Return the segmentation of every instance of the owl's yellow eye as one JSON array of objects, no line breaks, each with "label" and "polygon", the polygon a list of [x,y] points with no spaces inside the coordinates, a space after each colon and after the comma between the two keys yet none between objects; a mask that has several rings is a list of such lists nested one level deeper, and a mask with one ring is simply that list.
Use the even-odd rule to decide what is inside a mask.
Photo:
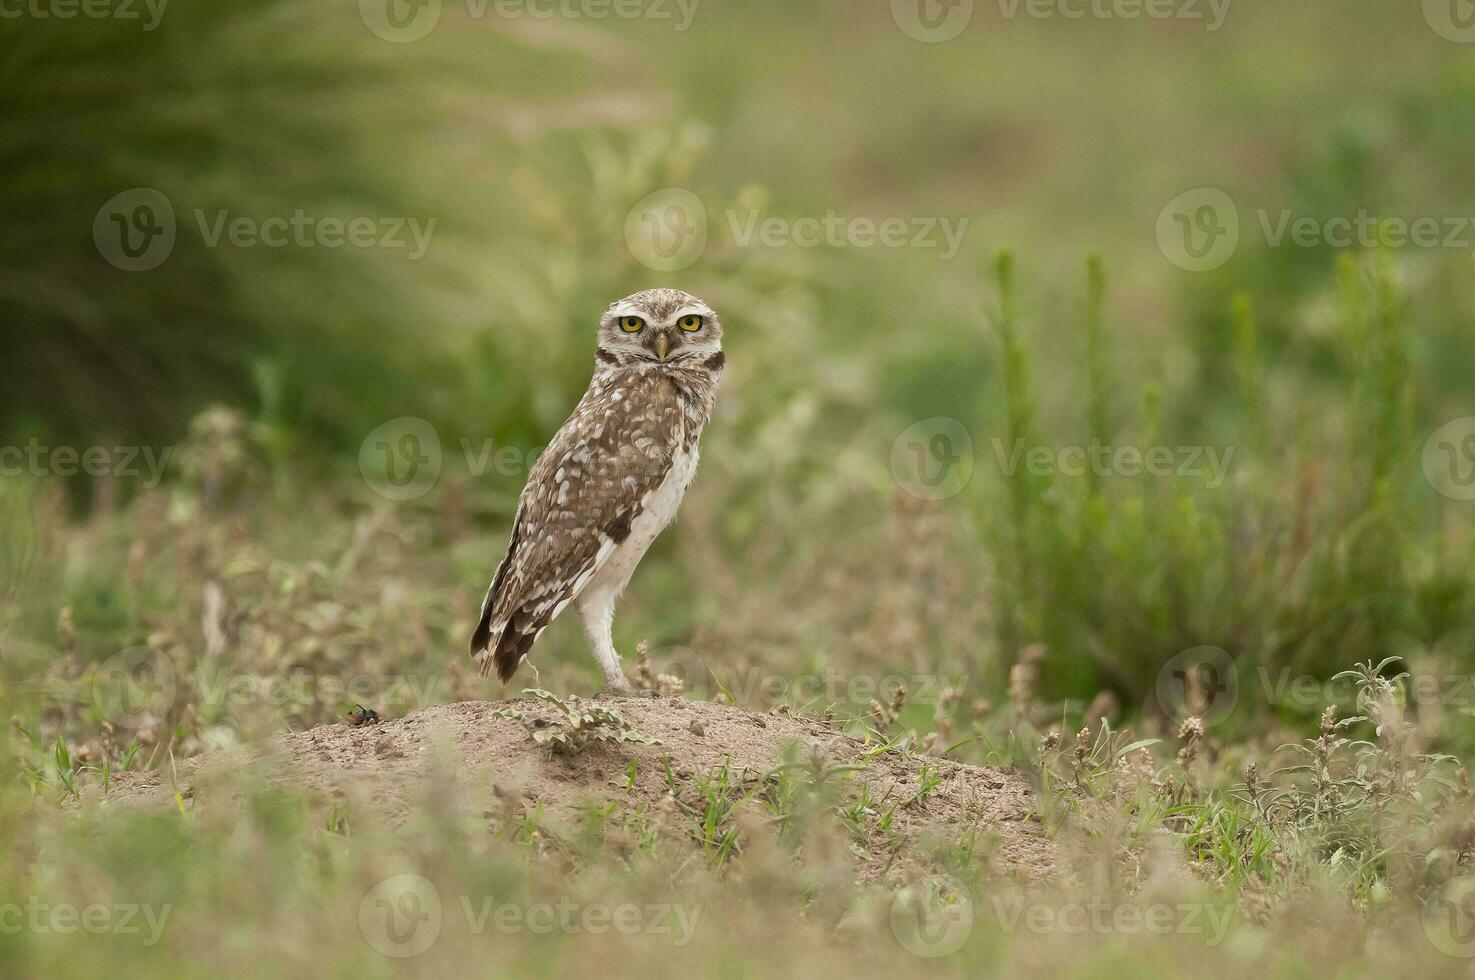
[{"label": "owl's yellow eye", "polygon": [[625,316],[619,319],[619,324],[622,330],[629,333],[638,332],[645,327],[645,323],[640,317],[634,316]]},{"label": "owl's yellow eye", "polygon": [[680,318],[677,325],[683,330],[689,332],[693,332],[699,330],[703,324],[703,318],[697,315],[688,314]]}]

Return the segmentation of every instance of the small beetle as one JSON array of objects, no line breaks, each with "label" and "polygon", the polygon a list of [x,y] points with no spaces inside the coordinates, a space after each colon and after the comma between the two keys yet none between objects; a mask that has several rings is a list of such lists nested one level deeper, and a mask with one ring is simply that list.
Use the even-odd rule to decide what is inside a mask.
[{"label": "small beetle", "polygon": [[346,717],[346,723],[355,727],[380,723],[380,717],[375,710],[356,704]]}]

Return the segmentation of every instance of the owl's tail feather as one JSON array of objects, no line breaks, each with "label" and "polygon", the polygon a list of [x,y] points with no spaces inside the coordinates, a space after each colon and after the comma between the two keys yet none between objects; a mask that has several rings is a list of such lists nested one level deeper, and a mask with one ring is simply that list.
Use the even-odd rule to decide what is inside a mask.
[{"label": "owl's tail feather", "polygon": [[484,616],[473,635],[470,644],[470,652],[482,677],[488,676],[495,664],[498,677],[504,684],[513,676],[525,654],[532,644],[535,634],[525,635],[518,632],[508,623],[502,623],[494,630],[491,625],[489,616]]},{"label": "owl's tail feather", "polygon": [[490,671],[502,633],[505,629],[505,624],[493,634],[491,623],[491,611],[488,607],[483,613],[482,617],[471,638],[468,651],[478,665],[480,675],[485,678]]},{"label": "owl's tail feather", "polygon": [[509,627],[503,633],[498,642],[489,650],[489,661],[482,664],[483,676],[487,673],[491,661],[495,662],[498,678],[504,684],[509,681],[531,647],[536,634],[519,634]]}]

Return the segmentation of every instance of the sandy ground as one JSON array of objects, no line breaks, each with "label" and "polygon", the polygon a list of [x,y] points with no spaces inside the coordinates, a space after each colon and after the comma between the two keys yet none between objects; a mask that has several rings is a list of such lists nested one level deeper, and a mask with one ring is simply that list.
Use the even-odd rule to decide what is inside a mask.
[{"label": "sandy ground", "polygon": [[[675,814],[664,764],[669,757],[680,803],[698,808],[702,796],[695,782],[730,761],[732,771],[751,785],[771,771],[791,745],[804,765],[859,767],[849,778],[869,782],[873,798],[887,797],[879,811],[899,802],[892,827],[855,849],[857,879],[872,879],[914,843],[930,838],[958,841],[976,826],[996,871],[1033,878],[1049,876],[1054,852],[1033,812],[1036,796],[1015,769],[981,767],[890,752],[867,757],[864,744],[817,720],[762,713],[682,698],[609,698],[592,703],[619,709],[631,727],[661,743],[594,744],[573,755],[556,755],[533,742],[524,723],[494,713],[510,706],[547,716],[546,706],[531,699],[445,704],[366,726],[330,725],[286,735],[244,749],[181,761],[173,771],[126,773],[116,777],[103,805],[173,806],[176,788],[195,810],[234,804],[240,795],[232,782],[245,773],[272,784],[308,789],[350,801],[355,821],[366,815],[400,825],[425,803],[431,786],[436,805],[463,809],[467,815],[515,817],[541,803],[548,818],[573,823],[592,798]],[[916,800],[924,766],[933,767],[937,787]]]}]

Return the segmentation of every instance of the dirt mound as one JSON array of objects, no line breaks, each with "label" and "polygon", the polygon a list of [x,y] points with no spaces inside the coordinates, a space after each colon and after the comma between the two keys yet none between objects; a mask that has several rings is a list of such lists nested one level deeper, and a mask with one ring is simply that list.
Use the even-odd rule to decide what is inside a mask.
[{"label": "dirt mound", "polygon": [[376,724],[320,726],[237,751],[209,754],[179,763],[173,772],[121,773],[107,795],[108,804],[175,805],[176,789],[195,807],[206,809],[233,801],[230,780],[246,771],[271,784],[346,798],[392,823],[400,823],[425,800],[427,783],[439,777],[451,792],[436,805],[463,807],[469,814],[527,812],[540,805],[545,816],[572,824],[592,799],[673,812],[700,812],[719,773],[727,766],[727,785],[740,791],[775,777],[776,766],[786,759],[801,772],[837,772],[857,794],[864,783],[874,806],[862,830],[867,839],[854,848],[859,879],[871,879],[911,845],[927,838],[957,841],[976,829],[984,842],[993,841],[992,858],[998,870],[1034,878],[1049,875],[1054,853],[1035,815],[1035,794],[1019,772],[877,750],[816,719],[750,711],[703,701],[631,697],[578,702],[586,708],[615,708],[635,733],[658,741],[593,742],[574,752],[557,752],[533,740],[565,729],[565,719],[555,706],[530,698],[493,702],[461,702],[431,707]]}]

